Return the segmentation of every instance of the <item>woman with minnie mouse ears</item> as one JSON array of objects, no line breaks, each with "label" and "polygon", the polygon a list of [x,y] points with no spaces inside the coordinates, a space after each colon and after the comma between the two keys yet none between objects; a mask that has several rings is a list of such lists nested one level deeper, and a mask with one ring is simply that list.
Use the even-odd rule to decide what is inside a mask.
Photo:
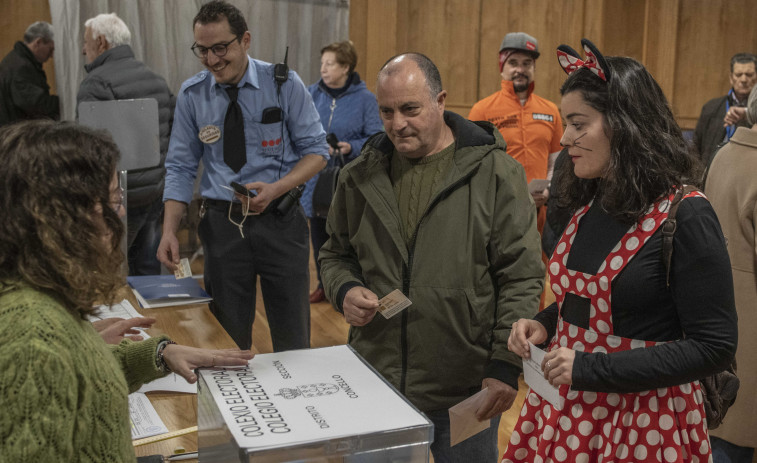
[{"label": "woman with minnie mouse ears", "polygon": [[[529,390],[502,462],[708,462],[712,458],[699,379],[726,369],[736,352],[737,330],[732,278],[726,245],[716,216],[704,195],[686,185],[699,175],[662,90],[642,64],[628,57],[604,57],[591,42],[583,38],[584,59],[569,46],[558,46],[558,61],[569,76],[561,88],[563,118],[567,124],[561,143],[568,151],[572,162],[555,174],[559,197],[574,213],[548,264],[549,278],[557,302],[532,319],[521,319],[512,326],[508,348],[525,359],[531,358],[530,343],[547,351],[541,366],[545,379],[560,392],[555,405]],[[662,226],[673,206],[677,208],[672,244],[673,254],[669,264],[664,263]]]}]

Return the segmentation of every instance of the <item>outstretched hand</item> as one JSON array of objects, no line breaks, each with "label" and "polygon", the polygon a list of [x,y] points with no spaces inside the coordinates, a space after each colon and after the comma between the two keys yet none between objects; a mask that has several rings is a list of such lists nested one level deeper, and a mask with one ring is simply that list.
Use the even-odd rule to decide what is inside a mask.
[{"label": "outstretched hand", "polygon": [[149,328],[155,323],[156,319],[151,317],[135,317],[130,319],[114,318],[109,318],[92,322],[93,326],[107,344],[117,344],[125,338],[135,341],[140,341],[144,339],[136,328]]},{"label": "outstretched hand", "polygon": [[167,365],[171,371],[182,376],[191,384],[198,381],[193,369],[201,367],[244,366],[255,356],[250,350],[228,349],[205,349],[186,346],[175,344],[168,344],[163,351],[163,357]]}]

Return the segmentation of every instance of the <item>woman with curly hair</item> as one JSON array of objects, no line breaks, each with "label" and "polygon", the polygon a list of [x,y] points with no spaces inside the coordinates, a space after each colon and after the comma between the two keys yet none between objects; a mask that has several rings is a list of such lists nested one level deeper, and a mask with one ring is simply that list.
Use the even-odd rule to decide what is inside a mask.
[{"label": "woman with curly hair", "polygon": [[7,126],[0,130],[0,241],[0,439],[0,460],[18,462],[65,461],[136,461],[130,435],[127,395],[145,383],[174,371],[193,383],[197,379],[192,370],[198,366],[245,365],[252,355],[249,351],[200,349],[176,345],[163,335],[139,342],[126,340],[116,345],[107,345],[86,318],[96,311],[95,301],[112,303],[124,282],[119,272],[123,258],[119,244],[124,231],[118,213],[123,211],[122,198],[115,171],[119,151],[111,139],[98,132],[70,123],[33,121]]},{"label": "woman with curly hair", "polygon": [[[737,329],[731,271],[723,235],[712,207],[702,193],[683,188],[698,170],[660,88],[642,64],[628,57],[603,57],[588,40],[583,39],[586,61],[567,45],[558,48],[558,60],[569,75],[561,90],[561,110],[567,123],[562,141],[572,162],[556,176],[561,200],[575,212],[547,267],[557,302],[530,320],[522,319],[514,324],[508,343],[510,350],[525,358],[531,357],[529,342],[548,350],[541,365],[545,379],[558,388],[560,398],[555,406],[530,390],[502,461],[560,461],[583,462],[612,461],[708,462],[711,452],[699,379],[725,369],[736,351]],[[663,260],[661,226],[674,202],[678,208],[669,270]]]}]

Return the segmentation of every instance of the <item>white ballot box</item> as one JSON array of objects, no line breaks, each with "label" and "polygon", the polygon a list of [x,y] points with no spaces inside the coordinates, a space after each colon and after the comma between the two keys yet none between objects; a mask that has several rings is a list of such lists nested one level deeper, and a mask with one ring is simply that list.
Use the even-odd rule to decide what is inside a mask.
[{"label": "white ballot box", "polygon": [[243,369],[214,368],[200,370],[198,384],[198,429],[199,461],[216,463],[263,462],[428,462],[429,447],[433,439],[433,424],[389,384],[348,345],[258,355]]}]

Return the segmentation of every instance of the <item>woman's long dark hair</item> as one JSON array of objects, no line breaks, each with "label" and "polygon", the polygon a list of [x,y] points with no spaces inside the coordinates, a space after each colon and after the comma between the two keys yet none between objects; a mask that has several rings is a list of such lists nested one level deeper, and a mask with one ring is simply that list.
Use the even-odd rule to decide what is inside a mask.
[{"label": "woman's long dark hair", "polygon": [[575,176],[572,165],[568,164],[555,175],[561,204],[575,211],[595,198],[606,211],[618,220],[630,225],[639,221],[651,204],[680,184],[698,184],[700,165],[692,156],[660,87],[644,66],[634,59],[625,57],[606,57],[612,76],[607,83],[583,67],[571,74],[560,89],[561,95],[579,91],[587,104],[603,114],[605,131],[611,142],[610,163],[605,176],[595,179],[581,179]]}]

